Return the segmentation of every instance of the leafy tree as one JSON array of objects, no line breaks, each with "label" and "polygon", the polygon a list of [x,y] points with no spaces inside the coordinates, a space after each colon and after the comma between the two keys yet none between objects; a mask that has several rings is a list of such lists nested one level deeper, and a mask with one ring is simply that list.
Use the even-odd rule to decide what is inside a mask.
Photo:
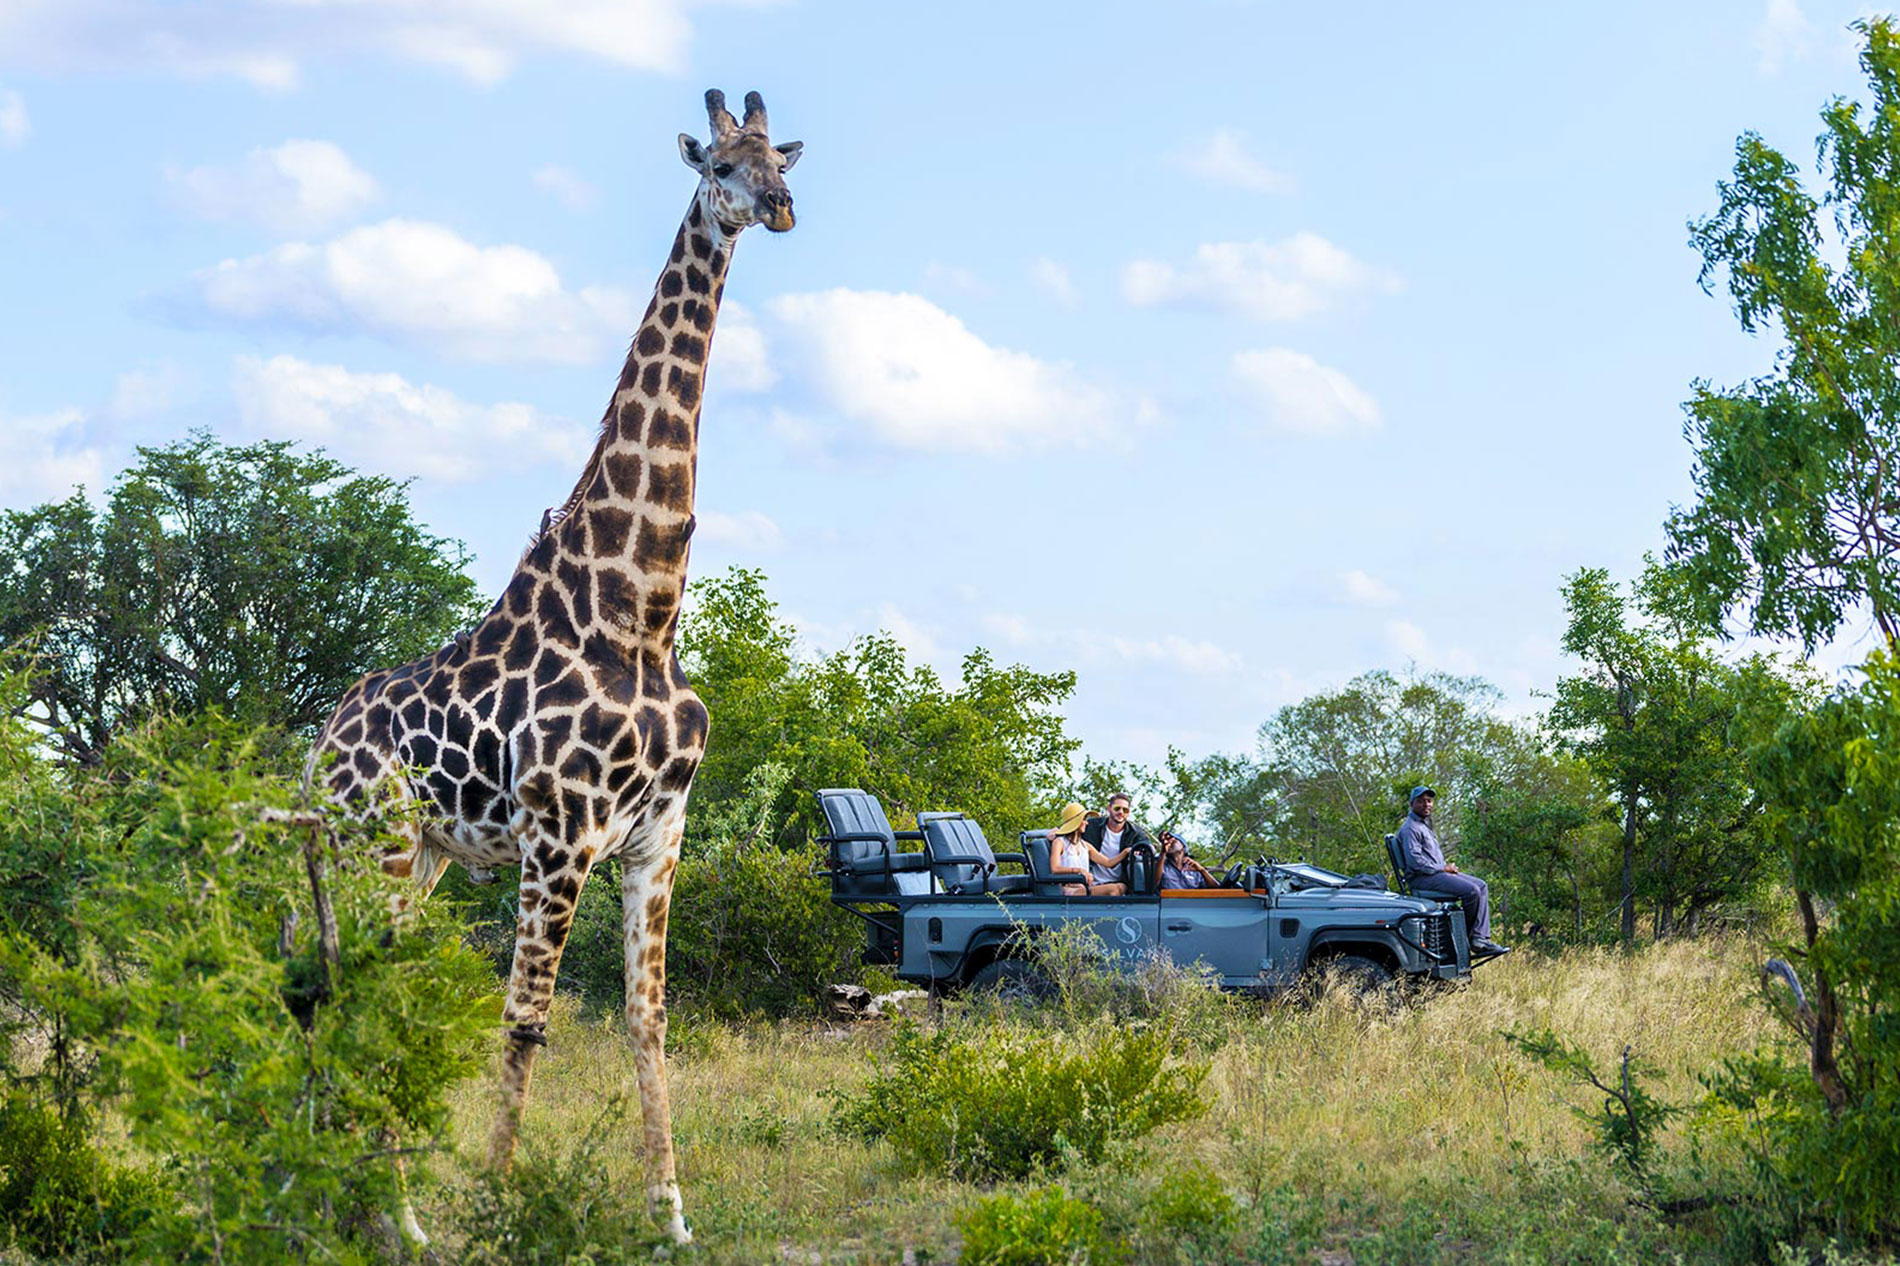
[{"label": "leafy tree", "polygon": [[[1751,131],[1739,138],[1733,178],[1718,185],[1722,204],[1712,216],[1691,225],[1693,243],[1703,255],[1703,288],[1724,277],[1740,323],[1751,333],[1776,332],[1785,340],[1773,372],[1735,388],[1720,390],[1700,381],[1686,407],[1685,435],[1696,448],[1696,503],[1670,517],[1671,559],[1689,573],[1702,614],[1712,619],[1734,611],[1754,633],[1797,636],[1809,649],[1832,636],[1864,603],[1890,646],[1900,645],[1900,446],[1900,326],[1892,319],[1900,301],[1900,39],[1889,19],[1858,24],[1867,41],[1860,58],[1873,96],[1868,107],[1840,98],[1825,107],[1817,159],[1825,187],[1819,199],[1804,189],[1797,166]],[[1830,244],[1824,209],[1839,244]]]},{"label": "leafy tree", "polygon": [[1335,869],[1388,870],[1382,839],[1403,815],[1409,787],[1425,782],[1439,791],[1436,830],[1448,845],[1456,841],[1473,791],[1465,775],[1470,756],[1504,742],[1510,727],[1491,712],[1500,693],[1483,680],[1436,673],[1401,678],[1383,670],[1360,675],[1336,691],[1320,694],[1284,708],[1261,728],[1259,764],[1269,771],[1276,809],[1272,833],[1285,848],[1294,846]]},{"label": "leafy tree", "polygon": [[[878,795],[895,823],[929,808],[968,811],[999,841],[1040,823],[1064,781],[1076,742],[1065,735],[1059,709],[1074,689],[1074,673],[1036,673],[1022,666],[999,667],[987,650],[975,649],[964,658],[958,683],[947,685],[930,667],[910,665],[901,646],[886,633],[864,637],[830,656],[814,660],[798,657],[795,631],[779,617],[760,572],[738,569],[694,583],[680,638],[682,661],[714,715],[708,752],[694,787],[695,816],[703,823],[743,795],[753,770],[779,763],[791,770],[785,789],[764,822],[765,838],[788,848],[820,830],[811,791],[830,786],[862,786]],[[689,821],[689,848],[711,848],[714,843]]]},{"label": "leafy tree", "polygon": [[1508,883],[1514,919],[1553,934],[1560,930],[1582,939],[1601,912],[1615,909],[1616,896],[1609,855],[1616,831],[1606,817],[1611,808],[1587,763],[1557,749],[1542,735],[1519,729],[1470,759],[1464,772],[1475,798],[1463,818],[1463,845],[1495,870],[1490,877]]},{"label": "leafy tree", "polygon": [[236,720],[292,728],[317,724],[352,680],[373,666],[404,661],[437,646],[480,613],[461,544],[428,534],[412,518],[402,483],[355,473],[323,454],[301,454],[282,441],[231,448],[202,432],[170,446],[139,449],[139,462],[117,480],[102,513],[83,496],[0,517],[0,642],[35,646],[39,666],[25,714],[47,729],[67,757],[95,765],[124,724],[162,707],[193,713],[215,707]]},{"label": "leafy tree", "polygon": [[1808,988],[1783,1013],[1805,1049],[1811,1079],[1805,1087],[1779,1076],[1779,1061],[1766,1057],[1732,1066],[1718,1088],[1731,1099],[1766,1100],[1781,1149],[1771,1162],[1804,1196],[1867,1233],[1900,1237],[1900,1215],[1892,1199],[1894,1174],[1900,1171],[1900,973],[1900,661],[1879,651],[1865,663],[1865,680],[1786,724],[1756,750],[1753,762],[1781,839],[1786,840],[1802,930],[1797,960],[1804,965]]},{"label": "leafy tree", "polygon": [[1786,714],[1801,690],[1766,657],[1756,656],[1737,667],[1717,658],[1695,625],[1676,576],[1653,564],[1634,588],[1634,609],[1602,569],[1581,569],[1563,587],[1569,618],[1563,649],[1584,661],[1585,672],[1559,681],[1549,720],[1564,746],[1594,769],[1621,817],[1620,936],[1633,940],[1639,896],[1650,899],[1659,936],[1680,926],[1691,931],[1708,908],[1751,891],[1765,876],[1770,855],[1767,826],[1744,759],[1748,739]]}]

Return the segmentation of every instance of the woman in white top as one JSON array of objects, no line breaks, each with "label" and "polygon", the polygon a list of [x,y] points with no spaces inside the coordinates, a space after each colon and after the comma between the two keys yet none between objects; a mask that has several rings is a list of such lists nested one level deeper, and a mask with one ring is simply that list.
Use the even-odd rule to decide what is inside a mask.
[{"label": "woman in white top", "polygon": [[1128,889],[1120,882],[1091,883],[1089,868],[1091,862],[1106,865],[1112,861],[1088,844],[1081,836],[1087,820],[1086,810],[1079,803],[1071,802],[1064,807],[1058,825],[1050,830],[1046,840],[1049,851],[1049,872],[1058,875],[1074,874],[1080,882],[1063,885],[1063,894],[1070,896],[1093,895],[1124,895]]}]

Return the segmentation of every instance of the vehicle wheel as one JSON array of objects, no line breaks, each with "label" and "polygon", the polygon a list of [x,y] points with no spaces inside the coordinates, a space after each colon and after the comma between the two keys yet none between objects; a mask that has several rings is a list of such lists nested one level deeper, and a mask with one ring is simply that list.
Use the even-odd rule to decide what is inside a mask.
[{"label": "vehicle wheel", "polygon": [[1339,990],[1359,1003],[1380,1006],[1394,1006],[1399,1000],[1399,987],[1393,970],[1380,961],[1359,954],[1341,954],[1313,963],[1309,971],[1317,978],[1313,981],[1315,997],[1329,988]]},{"label": "vehicle wheel", "polygon": [[1046,1000],[1054,994],[1054,982],[1041,966],[1031,961],[1015,958],[999,958],[988,963],[970,979],[969,988],[973,991],[990,993],[1002,1000],[1036,1003]]}]

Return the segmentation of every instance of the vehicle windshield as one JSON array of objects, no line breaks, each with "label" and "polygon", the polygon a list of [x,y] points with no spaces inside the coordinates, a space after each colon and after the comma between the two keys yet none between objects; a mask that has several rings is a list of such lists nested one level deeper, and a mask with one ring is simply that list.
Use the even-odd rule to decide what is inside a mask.
[{"label": "vehicle windshield", "polygon": [[1311,882],[1334,887],[1342,886],[1348,881],[1346,876],[1309,863],[1301,862],[1287,863],[1283,862],[1277,864],[1279,870],[1286,874]]}]

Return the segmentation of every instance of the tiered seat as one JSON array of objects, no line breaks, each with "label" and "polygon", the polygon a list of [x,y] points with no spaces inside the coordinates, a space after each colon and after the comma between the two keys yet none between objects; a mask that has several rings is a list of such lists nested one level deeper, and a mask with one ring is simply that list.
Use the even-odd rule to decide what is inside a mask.
[{"label": "tiered seat", "polygon": [[859,789],[824,789],[816,793],[830,832],[819,840],[828,847],[834,896],[873,899],[928,894],[931,888],[930,861],[924,852],[899,852],[898,841],[922,840],[921,832],[894,832],[878,799]]},{"label": "tiered seat", "polygon": [[1005,854],[1000,858],[992,850],[979,825],[965,814],[928,812],[917,815],[931,869],[939,888],[946,892],[960,894],[985,893],[1029,893],[1032,889],[1032,878],[1027,875],[1003,875],[996,873],[999,860],[1021,862],[1025,860],[1021,854]]}]

